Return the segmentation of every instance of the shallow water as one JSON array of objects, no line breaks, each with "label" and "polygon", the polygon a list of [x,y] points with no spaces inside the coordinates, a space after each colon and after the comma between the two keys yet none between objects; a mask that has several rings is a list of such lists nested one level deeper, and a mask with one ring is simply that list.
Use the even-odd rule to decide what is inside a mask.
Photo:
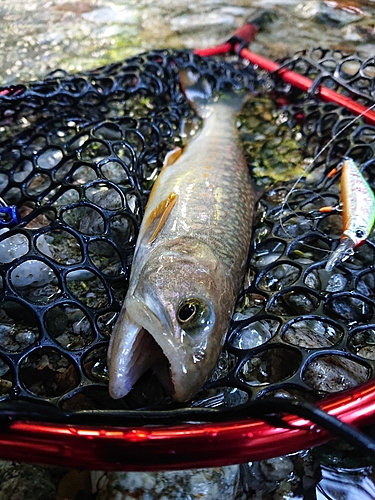
[{"label": "shallow water", "polygon": [[1,84],[42,78],[46,73],[59,67],[69,71],[88,69],[122,59],[145,50],[168,47],[185,48],[207,47],[225,40],[247,17],[251,16],[261,8],[272,9],[277,15],[277,20],[264,32],[259,34],[256,42],[251,45],[253,50],[272,57],[278,57],[305,48],[321,46],[349,51],[359,50],[363,53],[370,55],[374,38],[371,1],[356,2],[356,7],[351,11],[332,8],[332,2],[328,4],[314,0],[300,2],[293,0],[253,0],[249,1],[193,0],[188,3],[177,0],[115,0],[111,1],[89,0],[78,1],[54,0],[29,0],[25,2],[12,2],[0,0],[2,35],[0,42]]},{"label": "shallow water", "polygon": [[321,469],[322,475],[322,479],[319,484],[317,490],[317,500],[337,499],[344,500],[370,500],[375,498],[374,472],[372,467],[367,467],[347,469],[328,467],[326,466]]}]

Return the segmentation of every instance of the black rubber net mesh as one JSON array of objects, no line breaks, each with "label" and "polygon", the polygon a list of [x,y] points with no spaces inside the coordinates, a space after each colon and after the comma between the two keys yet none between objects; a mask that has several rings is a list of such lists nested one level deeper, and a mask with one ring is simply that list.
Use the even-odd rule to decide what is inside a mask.
[{"label": "black rubber net mesh", "polygon": [[[106,355],[108,340],[126,291],[135,243],[147,196],[168,151],[183,143],[180,132],[199,127],[199,121],[179,88],[179,69],[189,67],[206,76],[216,89],[241,88],[285,102],[283,114],[290,128],[300,130],[305,155],[308,159],[327,146],[288,196],[292,184],[286,182],[267,187],[257,205],[248,271],[222,355],[209,382],[187,406],[233,410],[263,395],[280,395],[315,400],[329,393],[358,385],[372,377],[375,358],[374,244],[372,236],[352,257],[328,274],[323,269],[329,253],[337,245],[342,229],[341,211],[321,214],[318,207],[340,204],[339,178],[326,175],[346,154],[356,159],[374,188],[374,128],[360,119],[351,124],[354,115],[337,105],[319,102],[313,91],[304,94],[283,83],[278,74],[266,75],[235,57],[205,60],[187,51],[154,51],[89,72],[71,75],[57,70],[43,81],[0,89],[0,194],[8,205],[17,205],[22,218],[20,224],[0,229],[1,296],[0,309],[0,409],[23,402],[54,406],[69,414],[82,410],[111,410],[125,414],[132,410],[177,408],[150,373],[145,374],[128,396],[116,402],[108,396]],[[284,60],[282,64],[367,105],[373,102],[375,62],[316,49]]]}]

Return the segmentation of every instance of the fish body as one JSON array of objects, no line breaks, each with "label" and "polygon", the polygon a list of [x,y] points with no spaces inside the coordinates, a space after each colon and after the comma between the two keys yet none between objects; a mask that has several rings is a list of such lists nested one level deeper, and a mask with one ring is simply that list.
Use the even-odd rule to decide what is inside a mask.
[{"label": "fish body", "polygon": [[365,242],[373,227],[375,220],[375,199],[373,191],[359,169],[355,162],[351,158],[347,158],[342,162],[341,173],[341,193],[342,203],[343,231],[339,245],[328,260],[325,269],[330,271],[339,263],[345,260],[352,255],[355,249]]},{"label": "fish body", "polygon": [[165,387],[177,401],[186,401],[200,389],[216,365],[235,304],[236,297],[242,284],[249,247],[253,214],[254,196],[247,165],[242,153],[235,122],[244,97],[235,95],[213,98],[207,81],[185,82],[185,93],[195,106],[197,111],[204,119],[203,126],[197,137],[190,141],[181,155],[176,151],[165,163],[151,191],[138,237],[128,291],[113,332],[108,355],[110,380],[109,389],[112,397],[120,398],[126,395],[140,376],[152,366]]}]

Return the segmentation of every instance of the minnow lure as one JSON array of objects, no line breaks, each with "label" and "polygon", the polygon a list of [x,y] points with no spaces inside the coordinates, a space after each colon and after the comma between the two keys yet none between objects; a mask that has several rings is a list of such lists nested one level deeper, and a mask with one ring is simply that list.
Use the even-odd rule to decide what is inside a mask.
[{"label": "minnow lure", "polygon": [[375,220],[375,197],[373,191],[355,163],[351,158],[347,158],[342,162],[341,169],[341,190],[343,225],[343,231],[339,245],[333,252],[326,264],[325,270],[329,272],[338,264],[344,261],[352,255],[355,249],[365,242],[373,227]]}]

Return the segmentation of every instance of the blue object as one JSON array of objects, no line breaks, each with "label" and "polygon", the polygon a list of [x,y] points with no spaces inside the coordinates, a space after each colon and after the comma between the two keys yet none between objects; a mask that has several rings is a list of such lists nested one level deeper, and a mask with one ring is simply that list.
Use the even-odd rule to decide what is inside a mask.
[{"label": "blue object", "polygon": [[13,226],[17,224],[21,221],[21,217],[19,211],[17,207],[13,205],[14,206],[0,206],[0,228]]}]

